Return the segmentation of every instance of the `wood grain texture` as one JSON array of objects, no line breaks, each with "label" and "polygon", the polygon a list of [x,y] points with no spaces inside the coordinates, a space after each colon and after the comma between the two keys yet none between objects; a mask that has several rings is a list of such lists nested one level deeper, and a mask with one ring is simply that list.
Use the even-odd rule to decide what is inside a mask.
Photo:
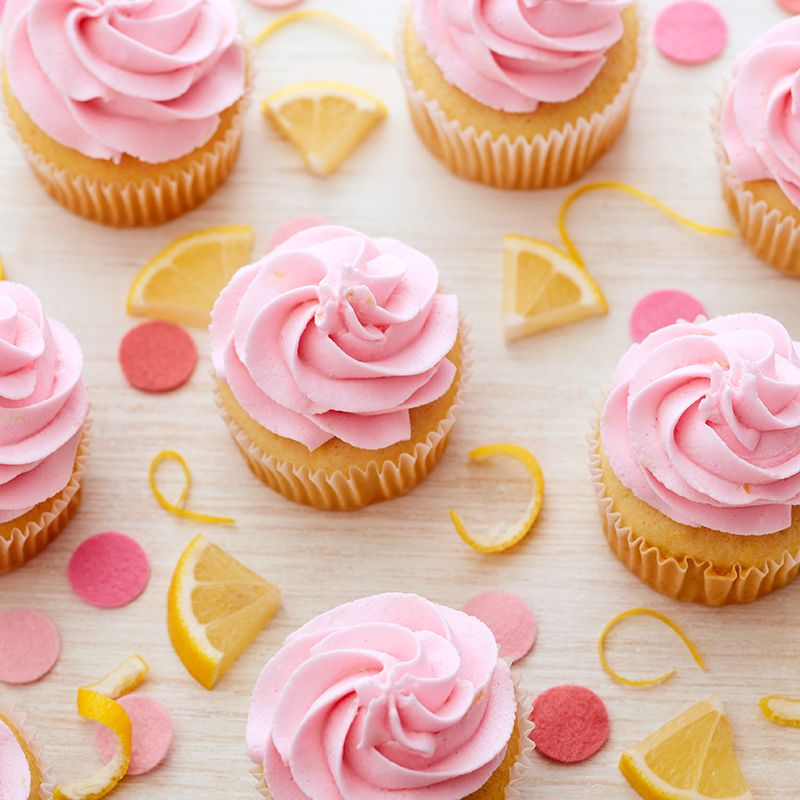
[{"label": "wood grain texture", "polygon": [[[506,346],[501,326],[502,234],[513,231],[558,243],[557,210],[570,188],[533,193],[506,193],[458,180],[430,156],[414,134],[394,67],[356,39],[319,23],[303,22],[280,31],[258,51],[256,101],[248,116],[240,163],[227,183],[204,207],[153,230],[111,230],[72,216],[44,194],[8,133],[0,129],[0,249],[10,278],[31,285],[49,313],[68,325],[82,343],[95,423],[82,507],[66,532],[39,557],[0,581],[0,609],[25,604],[50,615],[62,635],[62,656],[53,671],[36,685],[0,687],[42,729],[57,778],[65,783],[91,773],[99,763],[93,747],[93,725],[76,716],[76,688],[98,679],[135,651],[152,667],[141,690],[159,699],[173,715],[174,743],[165,763],[150,775],[126,778],[114,792],[118,800],[223,798],[256,800],[244,744],[245,717],[256,676],[287,635],[316,614],[354,598],[389,590],[410,591],[456,608],[478,592],[502,587],[526,597],[538,617],[539,635],[533,651],[518,665],[532,694],[561,683],[582,683],[606,701],[612,726],[608,744],[588,762],[568,768],[537,756],[524,784],[536,800],[635,799],[617,768],[620,753],[692,703],[719,691],[729,711],[741,767],[756,798],[789,797],[800,781],[798,732],[768,723],[757,706],[763,694],[800,696],[797,610],[800,582],[746,607],[709,609],[665,599],[634,578],[612,555],[602,535],[588,473],[585,433],[602,386],[630,341],[627,325],[632,306],[646,291],[676,286],[697,295],[712,315],[752,310],[773,315],[800,340],[800,284],[759,263],[739,238],[716,238],[692,232],[631,197],[610,191],[587,194],[569,211],[569,229],[609,301],[610,314]],[[211,225],[250,224],[257,231],[256,256],[263,253],[277,224],[297,214],[323,216],[374,235],[394,236],[432,256],[472,322],[476,361],[472,389],[443,460],[426,482],[404,498],[346,515],[293,505],[259,483],[249,471],[213,407],[206,333],[192,331],[202,359],[190,383],[172,394],[151,397],[128,387],[115,356],[123,334],[138,321],[125,316],[125,297],[136,271],[178,235]],[[731,27],[725,54],[705,66],[681,67],[651,51],[625,134],[586,178],[632,183],[698,222],[726,227],[734,224],[722,200],[709,129],[709,108],[736,56],[752,39],[787,15],[771,0],[717,0]],[[187,673],[170,646],[165,620],[167,587],[179,554],[198,532],[283,589],[283,608],[211,693],[201,688]],[[299,81],[321,79],[351,82],[385,101],[391,114],[331,179],[320,180],[305,172],[300,156],[265,123],[256,103],[271,91]],[[149,586],[133,604],[117,610],[90,608],[71,592],[66,573],[68,559],[84,538],[105,530],[121,530],[140,541],[152,562]],[[523,445],[539,458],[546,480],[544,508],[532,534],[510,552],[486,556],[467,549],[451,525],[448,509],[455,507],[471,527],[517,517],[526,505],[527,481],[523,468],[502,458],[474,466],[466,455],[474,446],[503,440]],[[158,505],[147,484],[150,460],[165,448],[180,451],[193,471],[189,510],[237,518],[234,527],[210,526],[172,517]],[[664,684],[638,690],[614,683],[602,670],[595,649],[602,626],[619,612],[640,605],[671,615],[697,645],[709,669],[702,673],[675,634],[651,618],[629,619],[608,637],[611,666],[630,677],[651,677],[675,666],[678,673]],[[390,45],[398,10],[395,0],[308,0],[303,6],[341,13]],[[276,15],[237,0],[246,31],[252,36]],[[163,492],[178,496],[182,480],[177,465],[163,464]],[[664,0],[644,0],[651,20]]]}]

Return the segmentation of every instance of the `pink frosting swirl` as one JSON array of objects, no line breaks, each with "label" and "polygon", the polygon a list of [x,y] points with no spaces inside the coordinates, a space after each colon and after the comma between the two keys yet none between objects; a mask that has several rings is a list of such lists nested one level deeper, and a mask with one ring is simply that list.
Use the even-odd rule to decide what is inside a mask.
[{"label": "pink frosting swirl", "polygon": [[706,527],[740,535],[774,533],[791,524],[791,506],[800,502],[800,347],[776,320],[757,314],[735,314],[696,324],[680,323],[656,331],[626,353],[615,372],[601,419],[601,439],[611,467],[621,482],[639,498],[677,522],[694,527]]},{"label": "pink frosting swirl", "polygon": [[267,663],[257,681],[248,718],[246,735],[249,758],[263,767],[267,783],[275,800],[374,800],[379,796],[401,800],[453,800],[464,797],[484,784],[502,760],[516,722],[515,692],[507,664],[497,657],[497,645],[491,631],[478,619],[409,594],[382,594],[341,606],[316,618],[288,637],[282,649]]},{"label": "pink frosting swirl", "polygon": [[4,722],[0,719],[0,797],[4,800],[29,800],[31,789],[31,771],[25,754],[12,731]]},{"label": "pink frosting swirl", "polygon": [[6,65],[10,88],[33,122],[55,140],[92,158],[119,161],[124,153],[149,163],[160,163],[181,157],[207,142],[220,124],[219,113],[233,104],[244,92],[245,68],[243,51],[237,32],[236,12],[229,0],[8,0],[4,15]]},{"label": "pink frosting swirl", "polygon": [[753,43],[739,58],[734,67],[732,84],[723,105],[721,127],[723,144],[735,174],[744,182],[769,179],[776,181],[794,205],[800,207],[800,17],[793,17],[775,26]]},{"label": "pink frosting swirl", "polygon": [[598,74],[605,62],[605,52],[624,36],[620,13],[632,0],[413,0],[414,24],[420,41],[447,81],[486,106],[507,112],[524,113],[535,111],[540,102],[565,102],[582,94]]},{"label": "pink frosting swirl", "polygon": [[45,315],[37,297],[29,288],[3,280],[0,284],[0,523],[14,519],[62,490],[69,483],[88,408],[88,397],[82,377],[83,355],[76,338],[60,323]]},{"label": "pink frosting swirl", "polygon": [[334,436],[358,448],[377,449],[411,438],[409,409],[429,403],[443,395],[453,382],[457,368],[445,357],[456,341],[458,329],[457,297],[437,293],[439,271],[427,256],[393,239],[373,239],[347,228],[325,224],[299,232],[277,246],[266,258],[237,272],[214,306],[210,331],[212,360],[219,380],[227,383],[242,408],[267,430],[302,443],[312,451]]}]

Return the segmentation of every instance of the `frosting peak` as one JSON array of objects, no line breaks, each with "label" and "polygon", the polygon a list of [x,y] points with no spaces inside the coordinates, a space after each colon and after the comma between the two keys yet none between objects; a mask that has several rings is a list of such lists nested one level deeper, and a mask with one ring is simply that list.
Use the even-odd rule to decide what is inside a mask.
[{"label": "frosting peak", "polygon": [[620,14],[632,0],[413,0],[414,21],[419,39],[448,82],[486,106],[507,112],[528,113],[536,110],[540,102],[564,102],[582,94],[600,71],[605,61],[605,54],[623,35],[624,29]]},{"label": "frosting peak", "polygon": [[489,629],[476,619],[412,595],[384,594],[346,604],[316,618],[288,637],[281,651],[267,663],[256,685],[248,718],[247,741],[249,758],[262,766],[273,797],[291,800],[371,800],[384,793],[408,800],[436,797],[456,800],[469,794],[484,784],[502,760],[515,725],[516,703],[508,665],[497,658],[497,645]]},{"label": "frosting peak", "polygon": [[601,419],[601,440],[611,467],[622,483],[641,499],[679,523],[695,527],[706,527],[740,535],[773,533],[789,526],[792,506],[800,503],[800,347],[776,320],[757,314],[736,314],[697,324],[680,323],[657,331],[625,354],[614,375]]},{"label": "frosting peak", "polygon": [[37,297],[29,288],[3,280],[0,284],[0,522],[6,522],[19,516],[34,506],[58,493],[69,482],[88,409],[88,396],[81,376],[83,361],[81,349],[76,339],[62,324],[46,316]]},{"label": "frosting peak", "polygon": [[736,61],[733,72],[733,80],[722,109],[721,130],[724,147],[736,175],[742,181],[774,180],[794,205],[800,207],[800,18],[793,17],[773,27],[751,45]]},{"label": "frosting peak", "polygon": [[4,15],[6,63],[10,87],[28,116],[53,139],[90,157],[118,162],[124,153],[151,164],[176,159],[205,144],[219,125],[219,113],[232,105],[244,92],[244,54],[237,34],[236,12],[229,0],[8,0]]},{"label": "frosting peak", "polygon": [[265,429],[300,442],[312,451],[334,436],[358,448],[378,449],[411,437],[409,409],[429,403],[443,395],[453,382],[457,368],[445,357],[456,342],[458,327],[457,297],[438,293],[438,272],[431,259],[393,239],[372,239],[348,228],[324,225],[301,231],[277,246],[265,259],[238,271],[214,305],[210,330],[212,359],[218,379],[227,382],[240,405]]}]

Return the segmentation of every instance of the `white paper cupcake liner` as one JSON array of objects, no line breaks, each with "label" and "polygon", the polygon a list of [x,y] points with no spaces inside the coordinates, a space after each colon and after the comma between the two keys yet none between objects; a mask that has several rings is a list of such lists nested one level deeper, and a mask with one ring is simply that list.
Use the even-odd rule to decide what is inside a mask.
[{"label": "white paper cupcake liner", "polygon": [[473,346],[469,338],[470,326],[466,325],[462,316],[459,327],[462,349],[459,371],[459,388],[446,415],[424,441],[417,444],[413,454],[402,453],[397,464],[388,460],[380,465],[374,461],[369,463],[366,470],[356,467],[350,467],[349,478],[339,470],[329,476],[323,469],[312,472],[307,466],[295,467],[291,462],[283,462],[254,444],[230,416],[225,406],[216,381],[214,385],[214,399],[221,415],[254,474],[266,484],[290,500],[325,510],[345,511],[358,509],[370,504],[396,498],[408,492],[426,478],[439,461],[446,447],[450,431],[464,403],[473,364]]},{"label": "white paper cupcake liner", "polygon": [[478,134],[473,126],[463,128],[457,119],[449,120],[436,99],[429,100],[424,90],[416,88],[409,76],[405,57],[404,30],[411,4],[404,2],[395,32],[395,49],[396,61],[407,96],[413,123],[423,141],[432,153],[454,173],[464,178],[502,189],[529,190],[562,186],[578,179],[610,148],[625,126],[632,98],[646,61],[648,27],[642,13],[641,3],[636,6],[639,27],[637,39],[637,61],[615,97],[601,112],[594,112],[589,120],[584,117],[579,118],[576,124],[569,123],[560,130],[551,130],[546,138],[537,134],[532,141],[519,136],[513,141],[504,133],[496,140],[488,129]]},{"label": "white paper cupcake liner", "polygon": [[721,130],[721,116],[722,106],[729,87],[729,83],[717,95],[711,109],[711,126],[715,156],[720,169],[723,197],[737,221],[743,238],[753,252],[769,265],[788,275],[800,278],[800,227],[792,217],[784,217],[777,208],[770,209],[764,200],[756,202],[753,193],[745,188],[743,183],[736,175],[730,163],[723,144]]},{"label": "white paper cupcake liner", "polygon": [[[535,748],[531,735],[535,725],[530,719],[533,708],[529,692],[520,686],[521,674],[512,672],[512,678],[514,685],[517,704],[517,728],[520,738],[519,752],[516,761],[511,767],[509,773],[509,781],[505,790],[505,800],[520,800],[524,797],[518,785],[522,777],[531,765],[531,754]],[[252,765],[250,771],[256,781],[256,790],[267,800],[275,800],[266,784],[262,767],[258,765]]]},{"label": "white paper cupcake liner", "polygon": [[14,701],[0,699],[0,714],[10,722],[31,751],[42,773],[42,781],[39,792],[40,800],[51,800],[56,783],[50,773],[53,763],[43,757],[44,744],[35,740],[36,727],[32,725],[25,725],[26,714],[21,712],[14,712]]},{"label": "white paper cupcake liner", "polygon": [[608,496],[602,479],[601,458],[599,452],[598,430],[602,400],[596,404],[597,414],[590,421],[591,430],[587,435],[592,483],[595,490],[604,533],[611,549],[624,566],[650,587],[672,598],[712,606],[748,603],[785,586],[795,578],[800,570],[800,552],[795,554],[785,553],[780,563],[769,558],[762,568],[742,568],[736,565],[729,575],[720,575],[707,560],[701,563],[690,557],[678,559],[662,555],[656,547],[647,543],[643,537],[634,535],[630,527],[623,524],[619,513],[614,510],[613,500]]},{"label": "white paper cupcake liner", "polygon": [[22,150],[28,162],[50,196],[73,213],[95,222],[115,227],[155,226],[173,219],[203,203],[226,181],[237,160],[246,114],[251,102],[254,82],[254,52],[246,46],[248,72],[244,95],[237,101],[238,107],[223,138],[216,142],[212,151],[201,151],[187,167],[178,171],[174,177],[166,175],[123,184],[117,181],[108,182],[73,174],[46,159],[23,140],[4,103],[0,102],[7,129]]},{"label": "white paper cupcake liner", "polygon": [[92,420],[87,417],[77,452],[75,466],[69,482],[65,488],[54,497],[51,509],[43,513],[39,519],[27,523],[24,529],[15,528],[8,539],[0,536],[0,576],[21,566],[44,550],[65,528],[79,507],[81,499],[81,485],[90,451]]}]

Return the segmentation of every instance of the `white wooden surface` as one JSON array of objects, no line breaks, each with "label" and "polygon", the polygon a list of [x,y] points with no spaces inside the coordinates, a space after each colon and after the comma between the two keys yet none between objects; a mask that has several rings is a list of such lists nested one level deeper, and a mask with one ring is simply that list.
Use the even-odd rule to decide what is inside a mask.
[{"label": "white wooden surface", "polygon": [[[585,436],[594,400],[630,341],[627,325],[632,305],[649,290],[677,286],[698,296],[712,315],[743,311],[771,313],[800,339],[800,284],[759,263],[740,240],[695,234],[627,195],[601,191],[581,198],[569,215],[570,230],[609,301],[611,314],[506,346],[500,319],[502,234],[516,232],[558,242],[556,214],[569,189],[522,194],[496,191],[455,178],[428,154],[413,132],[393,65],[356,40],[318,23],[304,22],[280,31],[259,50],[256,98],[297,81],[328,79],[350,82],[382,98],[391,114],[333,177],[320,181],[304,171],[299,155],[251,107],[240,162],[229,182],[203,208],[154,230],[110,230],[72,216],[46,196],[6,132],[0,130],[0,249],[10,278],[32,286],[50,314],[65,322],[82,342],[95,424],[82,508],[66,532],[40,557],[0,580],[0,608],[29,605],[51,616],[63,637],[60,661],[38,684],[0,687],[43,731],[56,776],[64,783],[89,774],[99,763],[92,744],[94,726],[76,716],[76,688],[98,679],[135,651],[152,667],[142,691],[159,699],[170,710],[176,735],[166,762],[150,775],[126,778],[116,790],[117,798],[255,798],[244,747],[244,727],[251,689],[261,668],[291,630],[336,604],[387,590],[411,591],[456,608],[477,593],[502,587],[526,597],[540,622],[536,647],[518,666],[532,694],[565,682],[588,685],[606,701],[611,721],[610,739],[599,753],[580,766],[559,766],[537,755],[525,782],[527,796],[543,800],[636,797],[616,768],[620,753],[692,703],[719,691],[728,709],[742,769],[758,799],[793,796],[800,780],[800,730],[777,727],[765,719],[756,705],[763,694],[800,695],[797,610],[800,582],[750,606],[717,610],[671,601],[638,582],[613,556],[603,538],[588,475]],[[205,226],[244,223],[257,230],[256,256],[264,252],[275,225],[297,214],[320,215],[375,235],[395,236],[431,255],[473,323],[476,364],[471,394],[441,464],[424,484],[403,498],[347,515],[294,506],[253,478],[212,406],[206,332],[193,331],[202,358],[189,385],[167,396],[144,395],[126,385],[115,355],[121,338],[137,321],[125,315],[126,292],[140,265],[177,236]],[[731,27],[725,54],[706,66],[679,67],[652,50],[625,135],[586,179],[629,182],[699,222],[732,225],[719,190],[708,125],[708,108],[735,56],[756,36],[787,15],[771,0],[717,0]],[[283,608],[211,693],[190,678],[170,646],[165,622],[167,587],[180,552],[200,532],[283,589]],[[122,610],[102,610],[86,605],[72,593],[65,572],[70,555],[86,537],[106,529],[128,532],[146,548],[153,569],[144,595]],[[523,468],[502,459],[480,467],[469,463],[470,448],[499,440],[519,443],[537,455],[547,480],[544,507],[532,534],[510,552],[483,556],[464,546],[450,522],[448,508],[458,508],[471,527],[517,516],[526,503],[528,485]],[[237,518],[233,527],[203,525],[169,516],[152,497],[146,474],[152,457],[166,448],[182,452],[194,472],[188,508]],[[677,674],[662,685],[637,690],[614,683],[601,669],[595,646],[603,624],[620,611],[639,606],[658,609],[682,625],[707,661],[703,673],[670,630],[648,617],[628,621],[608,638],[611,665],[632,677],[651,677],[677,666]],[[390,46],[397,13],[396,0],[309,0],[299,8],[324,8],[349,18]],[[247,32],[252,36],[276,15],[238,0]],[[179,494],[180,473],[163,466],[164,490]],[[664,0],[644,0],[651,20]]]}]

